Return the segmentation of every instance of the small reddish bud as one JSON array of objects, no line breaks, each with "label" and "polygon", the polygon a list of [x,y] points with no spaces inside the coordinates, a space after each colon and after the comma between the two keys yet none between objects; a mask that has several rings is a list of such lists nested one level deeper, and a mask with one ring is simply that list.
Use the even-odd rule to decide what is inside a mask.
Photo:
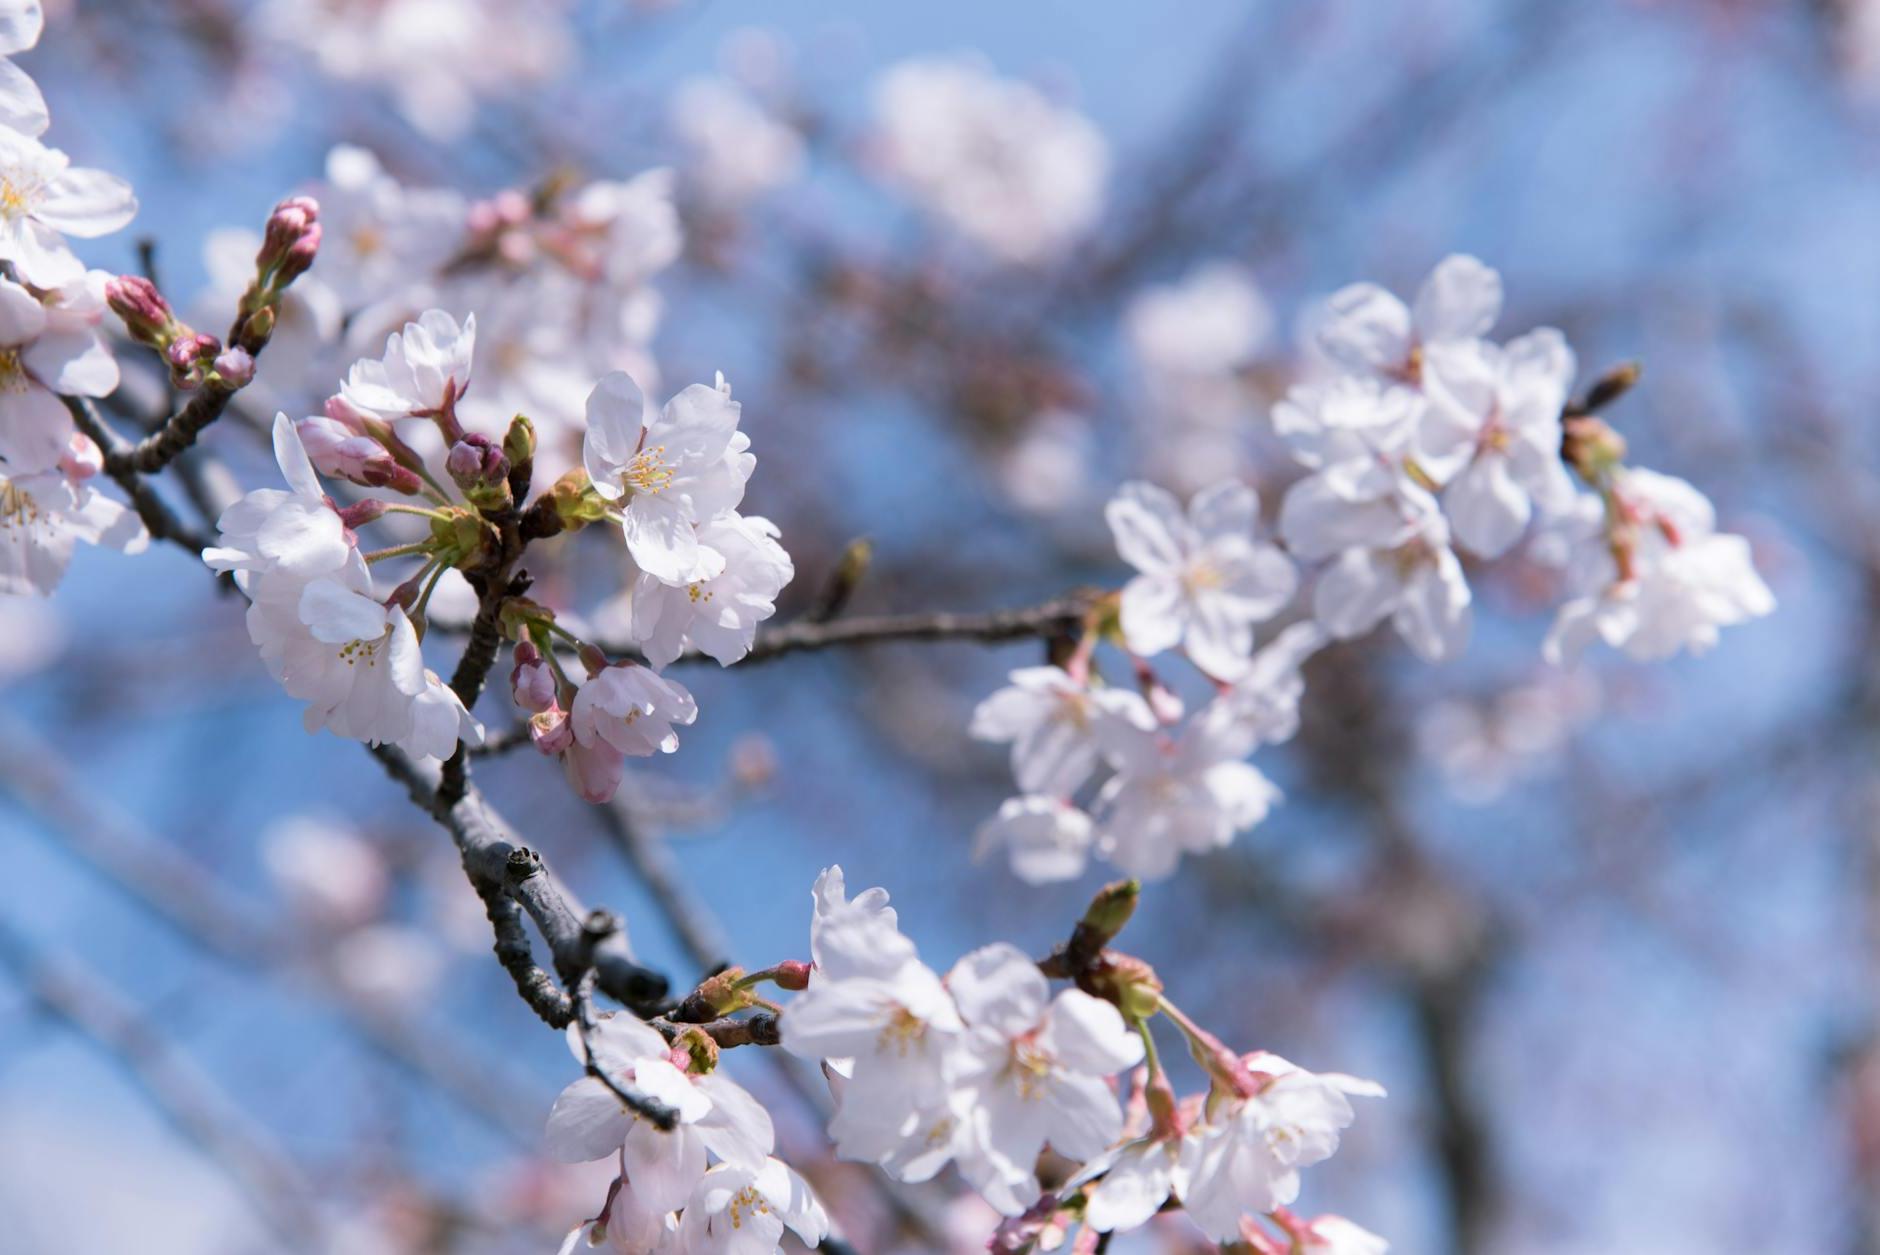
[{"label": "small reddish bud", "polygon": [[387,503],[379,499],[367,498],[349,506],[339,511],[343,524],[350,529],[356,529],[372,523],[384,515]]},{"label": "small reddish bud", "polygon": [[802,991],[807,989],[812,966],[807,962],[800,960],[791,960],[777,964],[773,969],[773,979],[779,987],[792,991]]},{"label": "small reddish bud", "polygon": [[185,330],[173,339],[164,351],[173,383],[180,388],[193,388],[201,383],[207,370],[212,369],[214,360],[221,355],[222,345],[215,336]]},{"label": "small reddish bud", "polygon": [[242,388],[252,381],[255,371],[255,360],[249,352],[238,345],[225,350],[214,359],[213,368],[222,383],[231,388]]},{"label": "small reddish bud", "polygon": [[125,324],[132,338],[150,347],[163,348],[182,330],[167,302],[152,282],[139,276],[123,275],[106,282],[105,293],[107,303]]},{"label": "small reddish bud", "polygon": [[[298,196],[281,201],[273,210],[265,227],[263,244],[256,258],[257,271],[265,275],[282,269],[288,262],[291,255],[311,237],[315,250],[319,242],[318,205],[311,197]],[[272,286],[284,286],[293,276],[281,277],[276,273]],[[306,263],[311,263],[313,253],[306,252]],[[307,267],[302,265],[296,275]]]}]

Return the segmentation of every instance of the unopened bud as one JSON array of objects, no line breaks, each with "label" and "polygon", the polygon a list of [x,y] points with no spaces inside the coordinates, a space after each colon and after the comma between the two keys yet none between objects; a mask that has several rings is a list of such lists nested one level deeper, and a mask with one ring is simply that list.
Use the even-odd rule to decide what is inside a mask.
[{"label": "unopened bud", "polygon": [[545,756],[554,757],[566,751],[573,743],[573,728],[566,712],[557,706],[531,715],[528,722],[531,740],[535,748]]},{"label": "unopened bud", "polygon": [[588,523],[607,518],[608,503],[592,490],[592,486],[585,469],[577,467],[567,472],[556,481],[548,494],[553,508],[566,530],[576,530]]},{"label": "unopened bud", "polygon": [[1097,950],[1109,944],[1124,928],[1132,916],[1140,895],[1140,883],[1133,878],[1110,883],[1099,890],[1087,908],[1078,926],[1078,931],[1086,933]]},{"label": "unopened bud", "polygon": [[255,360],[249,352],[238,345],[225,350],[214,359],[213,366],[215,372],[223,384],[232,389],[239,389],[251,382],[255,372]]},{"label": "unopened bud", "polygon": [[176,387],[186,389],[198,386],[222,351],[222,345],[216,337],[202,333],[184,331],[175,337],[164,351],[165,360],[169,367],[172,381]]},{"label": "unopened bud", "polygon": [[1133,956],[1106,951],[1089,971],[1084,983],[1090,992],[1110,1002],[1119,1009],[1127,1021],[1135,1022],[1148,1019],[1158,1011],[1163,986],[1153,968],[1146,962]]},{"label": "unopened bud", "polygon": [[375,521],[384,515],[388,503],[378,499],[368,498],[355,503],[339,511],[341,520],[347,528],[356,530]]},{"label": "unopened bud", "polygon": [[472,433],[465,436],[451,447],[446,459],[446,470],[455,484],[464,492],[471,503],[480,507],[495,507],[509,502],[508,481],[509,462],[501,449],[486,437]]},{"label": "unopened bud", "polygon": [[515,651],[515,663],[511,673],[512,694],[517,706],[536,712],[546,711],[555,706],[557,699],[557,682],[552,670],[533,643],[525,639],[517,644]]},{"label": "unopened bud", "polygon": [[802,991],[807,989],[812,966],[807,962],[800,960],[790,960],[778,964],[772,969],[774,982],[781,988],[792,991]]},{"label": "unopened bud", "polygon": [[597,676],[604,672],[610,664],[604,652],[590,643],[583,642],[578,645],[578,656],[584,668],[590,676]]},{"label": "unopened bud", "polygon": [[673,1041],[670,1056],[672,1063],[683,1070],[695,1075],[709,1074],[716,1068],[719,1057],[719,1047],[703,1029],[692,1027],[681,1032]]},{"label": "unopened bud", "polygon": [[1623,363],[1608,370],[1592,385],[1586,396],[1576,408],[1576,412],[1584,414],[1596,412],[1615,402],[1637,384],[1642,375],[1642,365],[1636,362]]},{"label": "unopened bud", "polygon": [[517,414],[512,420],[502,442],[502,452],[513,466],[521,467],[531,465],[537,446],[536,434],[532,422],[525,415]]},{"label": "unopened bud", "polygon": [[125,275],[116,277],[105,283],[106,302],[124,323],[131,337],[140,343],[159,349],[166,347],[179,332],[186,330],[178,324],[170,307],[152,282],[139,276]]},{"label": "unopened bud", "polygon": [[263,244],[256,258],[257,271],[263,282],[277,289],[283,287],[310,265],[320,240],[317,202],[307,196],[284,199],[273,210],[266,225]]}]

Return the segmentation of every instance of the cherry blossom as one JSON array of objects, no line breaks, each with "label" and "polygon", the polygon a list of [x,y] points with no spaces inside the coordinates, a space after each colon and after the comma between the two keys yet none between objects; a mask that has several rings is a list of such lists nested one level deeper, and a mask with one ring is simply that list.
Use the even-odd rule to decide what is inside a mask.
[{"label": "cherry blossom", "polygon": [[962,1174],[993,1206],[1008,1216],[1022,1213],[1038,1195],[1034,1164],[1046,1141],[1061,1154],[1079,1162],[1102,1153],[1122,1133],[1122,1108],[1106,1078],[1141,1061],[1144,1047],[1114,1006],[1073,988],[1051,997],[1046,980],[1031,959],[1011,945],[995,944],[966,955],[946,976],[967,1028],[951,1107],[960,1129],[956,1160]]},{"label": "cherry blossom", "polygon": [[676,751],[679,741],[673,725],[689,725],[697,717],[697,706],[690,693],[678,682],[664,678],[650,668],[628,662],[605,666],[579,686],[569,713],[575,742],[592,749],[604,744],[618,754],[637,757]]},{"label": "cherry blossom", "polygon": [[738,505],[751,470],[735,440],[740,409],[725,390],[694,384],[677,394],[658,415],[646,419],[644,397],[630,376],[618,371],[604,377],[589,397],[584,462],[595,492],[607,501],[620,503],[627,547],[635,562],[650,576],[679,585],[714,579],[725,571],[725,555],[700,543],[698,524]]},{"label": "cherry blossom", "polygon": [[41,289],[57,288],[82,276],[85,269],[66,243],[65,234],[89,239],[122,229],[135,215],[138,203],[129,185],[116,176],[96,169],[71,167],[65,153],[47,147],[30,136],[0,125],[0,259],[12,263],[22,280]]},{"label": "cherry blossom", "polygon": [[1140,572],[1122,591],[1121,626],[1132,651],[1148,656],[1182,644],[1198,667],[1217,677],[1230,678],[1245,666],[1253,641],[1253,625],[1275,614],[1291,597],[1298,581],[1292,564],[1279,549],[1253,541],[1259,501],[1252,489],[1231,480],[1204,491],[1191,502],[1185,515],[1171,494],[1146,483],[1126,483],[1104,512],[1122,557]]},{"label": "cherry blossom", "polygon": [[778,1250],[786,1227],[811,1249],[817,1248],[830,1231],[829,1218],[805,1179],[773,1157],[756,1168],[727,1163],[716,1166],[701,1177],[682,1213],[678,1232],[688,1255],[771,1255]]},{"label": "cherry blossom", "polygon": [[324,180],[313,189],[321,207],[323,234],[317,282],[333,292],[343,309],[353,312],[382,301],[430,275],[460,248],[467,206],[457,193],[436,189],[409,189],[386,171],[372,151],[350,145],[337,145],[327,154]]},{"label": "cherry blossom", "polygon": [[805,165],[805,144],[797,130],[774,117],[730,81],[720,78],[694,78],[681,83],[673,94],[670,111],[672,129],[691,154],[686,171],[706,201],[732,208],[796,179]]},{"label": "cherry blossom", "polygon": [[461,325],[445,311],[432,309],[387,338],[383,357],[354,364],[340,392],[341,397],[356,409],[384,419],[452,414],[457,400],[470,384],[476,332],[476,318],[471,314]]},{"label": "cherry blossom", "polygon": [[778,529],[767,519],[724,512],[696,527],[697,544],[720,557],[723,568],[714,576],[673,585],[642,571],[631,589],[629,632],[654,667],[664,667],[690,646],[728,666],[745,656],[750,650],[758,624],[775,614],[774,599],[795,575],[789,555],[778,542]]},{"label": "cherry blossom", "polygon": [[[1611,508],[1588,496],[1568,527],[1574,535],[1567,578],[1577,595],[1562,606],[1544,647],[1549,660],[1557,662],[1575,657],[1596,638],[1642,662],[1667,658],[1685,649],[1697,654],[1717,643],[1719,629],[1772,613],[1775,597],[1754,568],[1749,543],[1741,536],[1717,532],[1714,508],[1706,497],[1684,480],[1643,469],[1624,469],[1614,477]],[[1618,516],[1619,535],[1608,532],[1608,509]],[[1616,554],[1625,555],[1623,569]]]},{"label": "cherry blossom", "polygon": [[999,77],[978,61],[961,58],[933,58],[904,62],[887,70],[876,86],[874,153],[887,177],[962,236],[1004,262],[1037,265],[1061,252],[1093,224],[1102,208],[1110,156],[1103,136],[1085,117],[1059,105],[1028,84]]},{"label": "cherry blossom", "polygon": [[74,432],[62,463],[49,470],[17,475],[0,466],[0,594],[49,596],[57,589],[79,542],[108,547],[132,554],[144,551],[150,538],[138,515],[97,491],[90,482],[102,466],[102,454],[88,437]]},{"label": "cherry blossom", "polygon": [[1169,876],[1183,853],[1200,854],[1228,844],[1236,833],[1259,822],[1279,797],[1279,791],[1256,767],[1242,761],[1257,741],[1257,730],[1230,699],[1218,699],[1173,737],[1110,724],[1106,730],[1104,749],[1117,773],[1103,787],[1096,809],[1101,823],[1097,847],[1107,859],[1128,874],[1147,880]]},{"label": "cherry blossom", "polygon": [[1013,872],[1026,883],[1039,884],[1072,879],[1083,874],[1096,832],[1088,813],[1057,796],[1027,795],[1006,800],[993,817],[981,824],[975,842],[976,859],[1002,848],[1007,852]]},{"label": "cherry blossom", "polygon": [[1420,463],[1427,472],[1447,482],[1442,501],[1457,541],[1482,557],[1497,557],[1518,541],[1536,506],[1555,514],[1569,507],[1575,492],[1561,455],[1561,416],[1575,372],[1575,358],[1558,332],[1544,328],[1502,346],[1466,341],[1433,346],[1424,357],[1424,378],[1431,405],[1426,427],[1442,433],[1422,437]]},{"label": "cherry blossom", "polygon": [[[119,377],[116,361],[81,313],[56,315],[22,286],[0,276],[0,456],[16,474],[54,469],[67,454],[76,428],[60,396],[104,397],[116,389]],[[82,287],[86,277],[80,274],[75,281]],[[101,300],[93,313],[102,314]]]},{"label": "cherry blossom", "polygon": [[[1449,544],[1449,527],[1434,498],[1414,485],[1402,485],[1395,494],[1366,504],[1364,512],[1343,513],[1335,539],[1351,543],[1320,576],[1313,592],[1313,610],[1319,622],[1337,638],[1361,636],[1387,617],[1411,649],[1427,661],[1440,661],[1457,655],[1467,642],[1471,623],[1471,594],[1459,562]],[[1320,519],[1296,510],[1287,539],[1299,548],[1303,536],[1313,536],[1312,546],[1323,543]]]},{"label": "cherry blossom", "polygon": [[1499,275],[1476,258],[1454,254],[1438,264],[1419,290],[1413,306],[1408,306],[1388,291],[1372,283],[1353,284],[1330,296],[1320,314],[1315,339],[1317,348],[1344,369],[1392,380],[1418,380],[1426,347],[1476,339],[1487,333],[1501,311],[1502,287]]},{"label": "cherry blossom", "polygon": [[1099,760],[1098,723],[1116,719],[1147,732],[1158,725],[1146,701],[1129,690],[1090,687],[1056,666],[1020,668],[1011,673],[1009,685],[982,701],[973,714],[969,735],[982,740],[1012,743],[1011,757],[1014,776],[1023,792],[1067,799],[1089,779]]},{"label": "cherry blossom", "polygon": [[1384,1096],[1382,1087],[1373,1082],[1334,1073],[1313,1074],[1278,1056],[1260,1051],[1242,1060],[1260,1088],[1253,1094],[1227,1097],[1209,1110],[1208,1118],[1185,1145],[1183,1166],[1189,1181],[1183,1200],[1186,1211],[1203,1232],[1216,1241],[1232,1241],[1239,1235],[1242,1218],[1291,1204],[1300,1191],[1298,1170],[1328,1158],[1337,1148],[1340,1132],[1356,1118],[1347,1096]]}]

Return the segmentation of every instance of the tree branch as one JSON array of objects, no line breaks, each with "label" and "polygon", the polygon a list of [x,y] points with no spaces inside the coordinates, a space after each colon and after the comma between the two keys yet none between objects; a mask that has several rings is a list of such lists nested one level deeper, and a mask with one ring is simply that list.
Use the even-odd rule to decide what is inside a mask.
[{"label": "tree branch", "polygon": [[203,383],[184,407],[165,421],[157,430],[134,444],[120,442],[118,448],[106,450],[105,470],[123,484],[122,475],[155,474],[192,446],[200,433],[220,418],[238,389],[216,381]]}]

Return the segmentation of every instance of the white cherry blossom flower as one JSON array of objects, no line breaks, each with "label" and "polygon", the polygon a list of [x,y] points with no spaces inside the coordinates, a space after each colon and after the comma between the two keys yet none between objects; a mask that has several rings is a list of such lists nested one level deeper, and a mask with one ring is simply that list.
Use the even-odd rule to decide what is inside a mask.
[{"label": "white cherry blossom flower", "polygon": [[675,752],[679,743],[673,725],[690,725],[697,716],[697,705],[689,692],[678,682],[666,679],[648,667],[630,663],[608,665],[580,685],[569,712],[575,740],[584,747],[605,744],[619,754],[636,757]]},{"label": "white cherry blossom flower", "polygon": [[1241,761],[1257,744],[1259,726],[1247,718],[1229,697],[1213,702],[1173,737],[1110,725],[1104,749],[1117,773],[1107,782],[1098,799],[1099,852],[1127,874],[1147,880],[1169,876],[1183,853],[1201,854],[1230,843],[1235,834],[1261,821],[1280,795],[1278,789],[1253,765]]},{"label": "white cherry blossom flower", "polygon": [[698,524],[738,505],[753,461],[736,442],[739,407],[726,390],[693,384],[674,397],[659,414],[648,420],[641,390],[625,372],[613,372],[601,380],[588,399],[584,463],[596,494],[621,506],[627,547],[638,567],[654,578],[676,584],[715,579],[725,570],[725,556],[699,541]]},{"label": "white cherry blossom flower", "polygon": [[471,380],[476,331],[475,314],[468,316],[461,325],[443,310],[433,308],[388,337],[382,358],[361,360],[353,365],[340,391],[344,400],[357,409],[384,419],[451,413]]},{"label": "white cherry blossom flower", "polygon": [[1002,262],[1038,265],[1058,255],[1094,224],[1102,209],[1110,158],[1104,137],[1087,118],[1058,104],[1029,84],[1000,77],[974,59],[941,57],[907,61],[886,70],[875,90],[874,154],[887,178],[907,191],[920,206]]},{"label": "white cherry blossom flower", "polygon": [[1442,501],[1457,541],[1482,557],[1493,558],[1507,551],[1524,532],[1535,506],[1555,514],[1571,506],[1575,490],[1561,455],[1561,416],[1575,373],[1575,358],[1558,331],[1542,329],[1500,347],[1481,342],[1455,342],[1431,347],[1424,359],[1425,389],[1431,400],[1419,462],[1427,472],[1446,483]]},{"label": "white cherry blossom flower", "polygon": [[12,262],[22,280],[41,289],[57,288],[84,275],[84,268],[65,242],[65,234],[85,238],[108,234],[124,227],[136,214],[137,201],[128,183],[102,170],[71,167],[66,155],[21,132],[0,126],[0,260]]},{"label": "white cherry blossom flower", "polygon": [[1195,664],[1215,677],[1230,678],[1245,666],[1253,641],[1253,625],[1275,614],[1294,593],[1298,579],[1292,563],[1278,548],[1253,541],[1259,500],[1251,488],[1229,480],[1195,496],[1185,515],[1173,495],[1146,483],[1126,483],[1105,509],[1120,555],[1140,572],[1122,591],[1121,626],[1132,651],[1149,656],[1182,643]]},{"label": "white cherry blossom flower", "polygon": [[663,1130],[624,1106],[604,1081],[587,1075],[566,1086],[550,1113],[547,1130],[548,1149],[562,1161],[578,1162],[622,1154],[628,1186],[638,1206],[655,1215],[684,1207],[713,1155],[751,1171],[761,1168],[774,1145],[774,1131],[767,1113],[744,1089],[718,1071],[692,1076],[675,1065],[673,1052],[659,1032],[625,1012],[600,1018],[584,1042],[578,1024],[568,1027],[568,1044],[575,1059],[585,1065],[591,1047],[593,1063],[617,1085],[672,1107],[677,1114],[675,1128]]},{"label": "white cherry blossom flower", "polygon": [[102,454],[88,437],[74,432],[66,459],[54,469],[16,476],[0,466],[0,594],[50,596],[61,581],[79,542],[97,545],[135,554],[147,548],[149,537],[141,520],[129,508],[97,491],[89,482],[102,467]]},{"label": "white cherry blossom flower", "polygon": [[277,569],[305,579],[342,568],[356,552],[336,509],[325,493],[292,421],[283,413],[276,416],[272,433],[274,453],[288,489],[260,489],[249,492],[225,510],[218,520],[220,545],[203,551],[204,562],[217,571],[236,571],[238,584],[243,582],[243,574]]},{"label": "white cherry blossom flower", "polygon": [[1268,1212],[1297,1200],[1300,1169],[1328,1158],[1337,1148],[1340,1132],[1355,1119],[1349,1095],[1383,1097],[1384,1088],[1370,1081],[1334,1073],[1312,1074],[1276,1055],[1264,1052],[1246,1056],[1244,1062],[1263,1088],[1251,1096],[1230,1096],[1211,1109],[1207,1121],[1186,1141],[1183,1165],[1189,1178],[1183,1201],[1190,1218],[1214,1241],[1236,1241],[1242,1217]]},{"label": "white cherry blossom flower", "polygon": [[755,1169],[734,1164],[719,1164],[701,1177],[682,1213],[679,1229],[686,1255],[772,1255],[779,1250],[786,1226],[810,1249],[816,1249],[830,1233],[829,1218],[804,1178],[773,1157]]},{"label": "white cherry blossom flower", "polygon": [[1167,1202],[1172,1194],[1180,1199],[1187,1191],[1186,1138],[1143,1137],[1124,1146],[1115,1153],[1101,1177],[1087,1188],[1086,1223],[1099,1232],[1125,1232],[1144,1226]]},{"label": "white cherry blossom flower", "polygon": [[860,975],[888,975],[916,956],[915,945],[898,931],[898,918],[885,889],[874,886],[849,899],[841,866],[826,867],[814,884],[812,894],[814,905],[810,932],[812,960],[817,973],[838,980]]},{"label": "white cherry blossom flower", "polygon": [[1098,723],[1117,719],[1148,732],[1158,726],[1154,715],[1143,697],[1126,689],[1093,688],[1056,666],[1019,668],[1010,674],[1010,684],[982,701],[973,714],[969,733],[977,739],[1012,743],[1011,757],[1014,776],[1024,793],[1069,799],[1089,778],[1099,758]]},{"label": "white cherry blossom flower", "polygon": [[60,396],[104,397],[117,388],[118,365],[95,331],[82,326],[57,326],[46,306],[19,284],[0,277],[0,456],[16,474],[54,469],[67,454],[76,428]]},{"label": "white cherry blossom flower", "polygon": [[1421,374],[1423,350],[1431,346],[1475,339],[1485,335],[1500,314],[1502,287],[1498,273],[1468,255],[1453,255],[1440,262],[1420,288],[1412,308],[1375,283],[1359,283],[1345,287],[1329,298],[1321,311],[1315,337],[1318,349],[1345,369],[1390,380],[1416,382]]},{"label": "white cherry blossom flower", "polygon": [[1620,570],[1607,529],[1606,511],[1597,498],[1586,497],[1576,520],[1568,578],[1577,595],[1562,606],[1544,647],[1553,663],[1576,657],[1594,640],[1602,640],[1640,662],[1665,659],[1684,649],[1699,654],[1716,643],[1720,629],[1772,613],[1776,599],[1755,569],[1749,543],[1741,536],[1716,531],[1715,509],[1704,495],[1682,479],[1630,467],[1617,473],[1612,491],[1621,520],[1629,570]]},{"label": "white cherry blossom flower", "polygon": [[1410,485],[1385,504],[1374,520],[1384,527],[1351,536],[1371,543],[1347,549],[1320,575],[1313,597],[1314,616],[1334,636],[1345,639],[1362,635],[1387,617],[1417,656],[1434,663],[1458,655],[1467,643],[1471,625],[1471,594],[1459,562],[1449,544],[1449,526],[1431,496]]},{"label": "white cherry blossom flower", "polygon": [[795,575],[789,555],[778,542],[779,530],[768,519],[725,512],[697,527],[698,544],[720,555],[724,568],[714,577],[673,585],[643,572],[636,578],[631,594],[629,632],[653,666],[663,668],[690,645],[728,667],[750,651],[758,624],[775,614],[774,599]]},{"label": "white cherry blossom flower", "polygon": [[1026,883],[1039,884],[1074,879],[1083,873],[1094,841],[1094,827],[1088,814],[1059,796],[1027,795],[1006,800],[995,815],[979,826],[974,854],[979,859],[1001,848],[1007,852],[1013,872]]},{"label": "white cherry blossom flower", "polygon": [[957,1160],[962,1175],[1003,1215],[1020,1215],[1038,1196],[1034,1164],[1047,1141],[1061,1154],[1078,1162],[1101,1154],[1122,1134],[1122,1110],[1107,1078],[1140,1062],[1144,1047],[1114,1006],[1073,988],[1053,997],[1035,962],[1015,947],[996,943],[965,956],[947,975],[947,984],[968,1026],[951,1111],[961,1128]]}]

